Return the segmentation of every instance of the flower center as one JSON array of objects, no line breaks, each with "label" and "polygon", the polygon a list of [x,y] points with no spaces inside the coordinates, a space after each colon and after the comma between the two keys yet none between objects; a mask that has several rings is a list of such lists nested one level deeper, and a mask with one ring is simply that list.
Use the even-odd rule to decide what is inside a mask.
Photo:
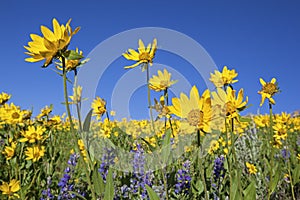
[{"label": "flower center", "polygon": [[20,116],[20,114],[16,112],[15,112],[11,115],[13,119],[18,119]]},{"label": "flower center", "polygon": [[275,84],[273,83],[267,83],[263,86],[262,91],[271,95],[271,96],[275,94],[277,92],[277,88]]},{"label": "flower center", "polygon": [[152,60],[151,59],[149,53],[145,52],[141,53],[139,56],[139,60],[148,61],[148,62]]},{"label": "flower center", "polygon": [[198,109],[195,109],[191,110],[188,114],[188,115],[187,119],[190,125],[195,126],[199,126],[203,120],[203,112]]},{"label": "flower center", "polygon": [[226,112],[226,116],[228,116],[234,113],[236,110],[233,104],[231,103],[233,102],[227,102],[225,105]]}]

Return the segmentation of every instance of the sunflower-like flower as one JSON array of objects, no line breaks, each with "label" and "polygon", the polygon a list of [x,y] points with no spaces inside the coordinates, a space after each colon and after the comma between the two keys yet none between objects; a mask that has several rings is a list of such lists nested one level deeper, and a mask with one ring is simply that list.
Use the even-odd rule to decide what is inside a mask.
[{"label": "sunflower-like flower", "polygon": [[159,102],[158,100],[154,98],[154,103],[155,101],[154,107],[153,107],[158,114],[157,119],[159,119],[165,117],[170,118],[170,113],[169,109],[167,105],[165,105],[165,99],[163,95],[161,96]]},{"label": "sunflower-like flower", "polygon": [[2,92],[0,95],[0,105],[2,105],[8,101],[11,97],[12,96],[6,93]]},{"label": "sunflower-like flower", "polygon": [[171,80],[171,73],[170,73],[165,69],[164,68],[163,72],[159,70],[158,71],[158,75],[153,75],[153,76],[149,81],[149,85],[150,89],[151,89],[158,92],[160,91],[164,91],[169,88],[169,87],[177,82],[177,80]]},{"label": "sunflower-like flower", "polygon": [[252,164],[248,162],[246,162],[246,166],[247,168],[249,173],[252,174],[256,174],[257,173],[257,169],[256,169],[255,165]]},{"label": "sunflower-like flower", "polygon": [[106,111],[106,104],[105,100],[99,97],[96,97],[92,103],[92,106],[91,106],[93,110],[93,116],[96,116],[98,121],[101,117]]},{"label": "sunflower-like flower", "polygon": [[262,106],[266,98],[269,100],[269,103],[274,104],[275,104],[275,100],[271,97],[274,97],[272,96],[279,92],[278,84],[276,83],[276,79],[274,78],[269,82],[266,83],[262,78],[260,78],[260,82],[262,85],[262,89],[257,93],[261,94],[261,99],[260,106]]},{"label": "sunflower-like flower", "polygon": [[[83,57],[83,52],[78,50],[78,48],[77,47],[75,51],[78,56],[79,56],[78,59],[67,59],[66,57],[65,62],[65,68],[67,72],[70,71],[75,70],[79,67],[80,67],[87,62],[88,62],[89,59],[81,60]],[[62,58],[60,58],[60,63],[56,63],[57,65],[56,67],[57,69],[62,71],[63,69]]]},{"label": "sunflower-like flower", "polygon": [[237,76],[238,75],[235,71],[234,69],[230,70],[226,67],[228,66],[224,66],[222,72],[215,70],[214,74],[212,73],[211,72],[211,76],[209,80],[214,84],[217,88],[232,84],[237,82],[239,80],[234,80]]},{"label": "sunflower-like flower", "polygon": [[44,127],[40,126],[35,127],[33,126],[29,126],[27,131],[22,132],[22,134],[24,138],[22,138],[21,137],[20,142],[26,142],[28,141],[30,143],[34,143],[39,140],[42,140],[43,138],[43,133],[47,130]]},{"label": "sunflower-like flower", "polygon": [[38,146],[28,147],[27,148],[25,152],[26,157],[27,155],[26,160],[32,160],[34,162],[38,161],[38,160],[44,156],[45,152],[45,146],[41,146],[41,147],[37,145]]},{"label": "sunflower-like flower", "polygon": [[24,59],[28,62],[36,62],[40,61],[45,60],[43,67],[47,67],[51,63],[54,58],[59,58],[64,51],[66,51],[69,44],[73,35],[77,33],[80,29],[78,26],[73,32],[70,26],[71,18],[66,25],[60,25],[56,19],[54,18],[52,22],[53,24],[53,32],[48,28],[44,26],[41,26],[41,31],[43,35],[42,37],[38,35],[34,34],[30,34],[32,41],[28,42],[28,46],[23,47],[29,52],[24,52],[31,57]]},{"label": "sunflower-like flower", "polygon": [[2,185],[0,185],[0,189],[4,195],[8,195],[9,199],[13,197],[21,198],[20,197],[18,194],[15,193],[18,192],[20,189],[20,181],[16,180],[17,179],[12,179],[9,183],[6,182],[2,182]]},{"label": "sunflower-like flower", "polygon": [[9,160],[14,156],[16,147],[17,147],[17,142],[13,142],[12,139],[9,139],[9,144],[10,142],[11,146],[5,146],[4,151],[1,153],[4,154],[7,160]]},{"label": "sunflower-like flower", "polygon": [[53,110],[53,106],[51,104],[49,108],[49,106],[45,106],[45,107],[41,109],[40,114],[39,113],[37,117],[35,118],[40,119],[43,117],[49,117],[49,115],[52,111]]},{"label": "sunflower-like flower", "polygon": [[237,96],[236,95],[236,91],[231,88],[232,87],[227,87],[226,92],[222,89],[221,88],[217,88],[217,92],[212,92],[213,100],[213,105],[215,108],[219,108],[221,116],[224,116],[229,119],[238,119],[238,116],[239,112],[245,109],[248,102],[248,98],[247,96],[245,101],[243,101],[244,95],[243,89],[240,89]]},{"label": "sunflower-like flower", "polygon": [[82,99],[82,87],[80,86],[76,86],[78,87],[74,87],[73,90],[73,96],[69,96],[69,97],[72,101],[68,103],[73,104],[81,103]]},{"label": "sunflower-like flower", "polygon": [[[150,64],[151,67],[153,62],[153,61],[157,47],[157,42],[156,37],[153,41],[152,45],[150,44],[146,45],[148,46],[146,48],[141,38],[139,41],[139,45],[138,52],[132,49],[127,49],[129,50],[125,53],[123,53],[123,55],[127,60],[131,60],[136,61],[136,63],[132,65],[123,67],[126,69],[128,69],[133,68],[138,66],[141,64]],[[143,69],[144,71],[145,67],[143,67]]]},{"label": "sunflower-like flower", "polygon": [[182,93],[181,92],[180,98],[173,98],[172,101],[172,106],[168,107],[171,113],[183,119],[186,119],[189,125],[194,127],[199,130],[201,130],[207,133],[211,131],[210,127],[210,123],[212,119],[211,99],[209,90],[205,90],[201,97],[200,96],[198,90],[196,86],[193,86],[190,92],[190,99],[186,94]]}]

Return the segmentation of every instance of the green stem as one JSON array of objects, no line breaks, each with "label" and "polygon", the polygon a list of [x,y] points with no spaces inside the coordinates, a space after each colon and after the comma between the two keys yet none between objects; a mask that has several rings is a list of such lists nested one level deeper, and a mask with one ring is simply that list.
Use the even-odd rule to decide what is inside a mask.
[{"label": "green stem", "polygon": [[[76,102],[76,107],[78,119],[79,127],[80,132],[82,132],[83,128],[82,130],[82,124],[80,112],[81,106],[81,99],[78,103],[76,100],[75,104]],[[77,87],[77,69],[75,69],[74,72],[74,86],[75,90]],[[77,91],[76,89],[75,91],[74,97],[76,95],[75,99],[77,100],[78,94],[77,95]]]},{"label": "green stem", "polygon": [[164,174],[163,168],[162,167],[161,171],[163,179],[164,187],[166,194],[166,200],[170,199],[169,198],[168,189],[167,180]]},{"label": "green stem", "polygon": [[[76,151],[80,153],[80,159],[83,164],[88,165],[84,160],[83,156],[81,152],[77,140],[78,142],[78,138],[74,128],[74,124],[73,123],[71,114],[68,100],[67,83],[67,77],[66,75],[67,73],[65,65],[65,59],[62,55],[61,59],[62,58],[63,76],[64,95],[65,103],[68,117],[70,122],[70,126],[71,132],[76,140],[75,143],[75,147]],[[94,188],[91,182],[88,169],[89,169],[89,166],[85,166],[87,167],[83,167],[85,172],[88,184],[90,186],[92,198],[94,200],[96,200],[96,196],[94,190]]]},{"label": "green stem", "polygon": [[150,78],[149,65],[147,62],[146,66],[147,70],[147,80],[148,96],[148,106],[150,110],[150,115],[152,126],[153,132],[155,132],[154,120],[153,119],[153,114],[151,102],[151,96],[150,85],[149,80]]},{"label": "green stem", "polygon": [[204,173],[205,173],[203,166],[202,159],[203,159],[202,156],[200,157],[200,153],[202,155],[202,150],[200,134],[200,130],[198,128],[197,133],[197,139],[198,151],[197,155],[199,163],[200,171],[201,178],[203,183],[204,189],[204,193],[205,193],[204,195],[206,200],[209,200],[209,197],[207,191],[206,182]]},{"label": "green stem", "polygon": [[[268,199],[272,198],[271,197],[272,191],[271,192],[272,186],[273,176],[274,160],[274,150],[272,144],[270,146],[271,150],[270,161],[270,167],[269,171],[270,170],[269,174],[270,178],[269,182],[269,186]],[[269,101],[269,107],[270,123],[269,132],[270,138],[269,142],[272,142],[273,140],[273,118],[272,105]]]}]

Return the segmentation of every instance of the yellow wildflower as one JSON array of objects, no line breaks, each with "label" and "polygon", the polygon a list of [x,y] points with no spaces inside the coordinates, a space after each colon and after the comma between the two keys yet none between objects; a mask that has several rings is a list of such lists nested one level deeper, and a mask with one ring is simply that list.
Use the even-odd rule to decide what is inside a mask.
[{"label": "yellow wildflower", "polygon": [[272,78],[271,82],[266,83],[262,78],[260,78],[260,82],[262,86],[262,89],[257,93],[261,94],[261,100],[260,105],[261,107],[267,97],[268,100],[269,98],[269,103],[274,104],[275,104],[275,100],[271,97],[274,97],[272,96],[279,92],[279,89],[275,78]]},{"label": "yellow wildflower", "polygon": [[250,174],[256,174],[257,173],[257,169],[256,169],[255,165],[252,164],[248,162],[246,162],[246,167],[247,167]]},{"label": "yellow wildflower", "polygon": [[12,96],[6,93],[2,92],[0,95],[0,105],[2,105],[8,101],[11,97]]},{"label": "yellow wildflower", "polygon": [[4,154],[7,160],[10,160],[14,155],[17,144],[17,142],[12,142],[11,140],[10,144],[11,142],[11,146],[5,146],[4,151],[1,153]]},{"label": "yellow wildflower", "polygon": [[59,58],[61,55],[67,48],[74,34],[78,32],[80,28],[78,26],[73,32],[70,26],[71,18],[66,25],[60,25],[56,19],[54,18],[52,22],[53,24],[53,32],[45,26],[41,26],[41,30],[43,37],[35,34],[31,34],[30,36],[32,40],[31,42],[28,42],[28,46],[23,46],[29,52],[24,52],[31,57],[24,59],[28,62],[36,62],[40,61],[45,60],[43,67],[47,67],[51,63],[54,58]]},{"label": "yellow wildflower", "polygon": [[15,193],[18,192],[20,189],[20,181],[16,180],[17,179],[12,179],[9,183],[5,182],[2,182],[2,185],[0,185],[0,189],[4,195],[8,195],[9,198],[14,197],[20,198],[21,197],[17,194]]},{"label": "yellow wildflower", "polygon": [[234,69],[232,70],[230,70],[226,67],[228,66],[224,66],[222,73],[219,71],[215,70],[215,74],[211,73],[211,76],[209,80],[214,84],[217,88],[232,84],[237,82],[239,80],[234,80],[234,78],[236,78],[238,74],[236,73]]},{"label": "yellow wildflower", "polygon": [[101,117],[106,111],[106,104],[105,100],[101,99],[100,97],[96,97],[92,103],[92,106],[91,106],[93,110],[93,116],[96,116],[97,118],[98,121]]},{"label": "yellow wildflower", "polygon": [[153,60],[157,47],[157,41],[158,40],[154,39],[152,45],[150,44],[145,48],[144,44],[140,38],[139,43],[139,45],[138,52],[132,49],[127,49],[129,50],[125,53],[123,53],[123,55],[127,60],[131,60],[136,61],[136,63],[130,66],[125,66],[124,68],[126,69],[133,68],[140,65],[141,64],[150,64],[150,66],[152,66]]},{"label": "yellow wildflower", "polygon": [[34,162],[38,161],[38,160],[44,156],[45,150],[45,146],[34,146],[32,147],[27,147],[25,153],[26,157],[27,156],[26,160],[32,160]]},{"label": "yellow wildflower", "polygon": [[149,85],[150,89],[151,89],[158,92],[160,91],[164,91],[169,88],[169,87],[177,82],[178,81],[171,80],[171,73],[169,73],[165,68],[163,72],[159,70],[158,71],[158,75],[153,75],[153,76],[149,81]]},{"label": "yellow wildflower", "polygon": [[197,86],[193,86],[190,92],[190,98],[188,98],[186,94],[182,93],[181,92],[180,98],[174,98],[172,99],[172,103],[173,105],[168,107],[170,111],[170,113],[174,114],[179,117],[186,119],[189,125],[194,127],[205,132],[210,132],[210,123],[212,118],[211,101],[209,90],[204,91],[201,98],[198,91]]},{"label": "yellow wildflower", "polygon": [[29,126],[27,130],[22,132],[22,134],[24,138],[22,138],[21,137],[20,142],[26,142],[28,141],[30,143],[34,143],[39,140],[42,140],[43,138],[43,133],[47,130],[44,127],[40,126],[35,127],[33,126]]}]

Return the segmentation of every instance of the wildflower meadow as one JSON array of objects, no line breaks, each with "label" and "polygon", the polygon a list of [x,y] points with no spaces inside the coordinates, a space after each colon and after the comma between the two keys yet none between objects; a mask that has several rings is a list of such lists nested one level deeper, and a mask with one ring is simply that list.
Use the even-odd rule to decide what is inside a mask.
[{"label": "wildflower meadow", "polygon": [[[221,200],[290,199],[295,200],[300,199],[300,112],[291,112],[273,113],[273,109],[276,105],[276,96],[281,95],[280,84],[275,77],[268,81],[263,77],[256,81],[262,84],[257,90],[261,100],[260,106],[269,108],[269,114],[243,115],[251,103],[244,89],[235,87],[239,77],[236,70],[226,66],[218,70],[211,71],[209,81],[215,85],[213,90],[194,85],[189,89],[189,93],[182,93],[176,97],[169,90],[182,82],[175,80],[167,69],[157,70],[153,64],[160,41],[154,37],[150,44],[144,44],[142,35],[121,55],[124,61],[123,70],[137,70],[145,79],[147,94],[144,99],[148,106],[150,119],[137,120],[126,118],[117,121],[114,117],[119,110],[108,110],[107,100],[97,94],[90,105],[88,115],[82,116],[82,103],[87,100],[82,91],[90,89],[78,85],[78,74],[85,64],[92,61],[79,49],[69,49],[72,38],[81,33],[79,27],[71,28],[71,20],[61,25],[55,17],[52,22],[53,27],[40,26],[41,35],[28,33],[30,40],[24,47],[28,56],[25,61],[49,70],[53,69],[61,79],[63,87],[61,94],[64,98],[65,114],[59,115],[53,114],[53,105],[47,105],[34,117],[31,109],[23,108],[13,103],[13,95],[3,91],[0,96],[0,199],[22,199],[35,200],[64,199],[107,200],[130,199],[148,199],[152,200],[167,199],[208,199]],[[155,74],[150,77],[150,70]]]}]

